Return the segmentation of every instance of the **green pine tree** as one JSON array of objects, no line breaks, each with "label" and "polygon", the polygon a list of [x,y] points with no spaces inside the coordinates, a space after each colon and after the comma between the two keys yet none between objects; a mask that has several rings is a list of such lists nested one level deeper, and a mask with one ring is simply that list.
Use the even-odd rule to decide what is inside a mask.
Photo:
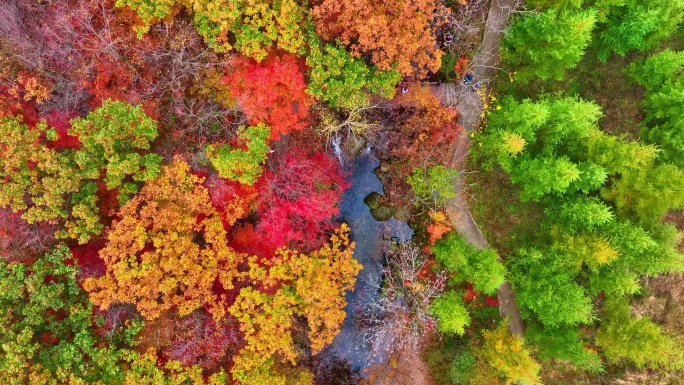
[{"label": "green pine tree", "polygon": [[[507,30],[503,44],[502,59],[503,63],[510,63],[516,71],[514,77],[517,81],[525,83],[533,79],[550,80],[562,80],[567,70],[574,68],[582,57],[586,48],[590,42],[597,16],[595,9],[562,11],[557,8],[553,8],[537,13],[527,14],[516,19]],[[580,1],[574,0],[576,5]]]}]

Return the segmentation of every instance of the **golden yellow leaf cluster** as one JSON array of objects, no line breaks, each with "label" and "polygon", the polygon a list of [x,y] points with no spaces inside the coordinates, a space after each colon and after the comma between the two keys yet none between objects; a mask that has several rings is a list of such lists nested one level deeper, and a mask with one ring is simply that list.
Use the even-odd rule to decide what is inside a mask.
[{"label": "golden yellow leaf cluster", "polygon": [[201,185],[203,179],[190,173],[188,164],[177,158],[173,163],[165,168],[161,177],[146,184],[139,193],[118,212],[121,219],[113,224],[108,236],[107,245],[100,251],[100,257],[104,259],[107,267],[105,276],[95,279],[87,279],[83,285],[91,294],[91,300],[103,309],[107,308],[113,303],[134,303],[145,318],[153,320],[166,311],[175,310],[181,316],[189,314],[195,309],[206,305],[217,319],[223,318],[226,311],[221,301],[212,291],[212,286],[217,279],[226,288],[231,288],[238,260],[242,257],[226,245],[226,233],[221,222],[219,213],[211,206],[207,190]]},{"label": "golden yellow leaf cluster", "polygon": [[[284,378],[273,373],[272,368],[276,354],[294,365],[297,355],[292,336],[294,315],[306,316],[308,334],[314,354],[331,342],[338,333],[345,316],[345,291],[352,289],[361,266],[352,258],[354,245],[348,238],[349,227],[344,224],[332,236],[329,244],[309,254],[282,249],[277,252],[277,257],[267,267],[259,266],[254,258],[250,261],[249,275],[255,284],[261,284],[260,290],[249,288],[242,289],[236,302],[229,311],[241,321],[241,329],[245,334],[247,345],[234,360],[233,375],[244,384],[258,384],[266,378],[273,384],[284,383]],[[270,294],[273,287],[279,287],[274,293]]]}]

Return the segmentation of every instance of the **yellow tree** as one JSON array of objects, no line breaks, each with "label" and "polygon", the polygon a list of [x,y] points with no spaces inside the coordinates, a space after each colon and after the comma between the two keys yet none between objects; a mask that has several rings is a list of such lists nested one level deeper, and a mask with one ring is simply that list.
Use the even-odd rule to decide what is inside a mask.
[{"label": "yellow tree", "polygon": [[188,164],[177,157],[172,164],[166,167],[159,178],[147,183],[119,212],[120,219],[112,225],[106,245],[99,254],[105,261],[107,268],[105,276],[96,279],[88,278],[83,285],[91,294],[91,301],[105,310],[113,303],[134,303],[145,318],[153,320],[166,311],[173,310],[183,316],[202,306],[207,306],[216,319],[221,319],[225,314],[224,301],[211,291],[216,279],[226,288],[232,288],[232,280],[238,274],[236,268],[241,256],[227,246],[225,232],[218,212],[212,207],[207,190],[202,185],[202,178],[190,173]]},{"label": "yellow tree", "polygon": [[22,211],[22,217],[30,223],[45,221],[51,223],[65,222],[66,230],[59,233],[60,236],[77,238],[82,241],[87,240],[91,234],[100,232],[102,228],[96,213],[96,202],[95,191],[82,185],[82,175],[72,158],[73,150],[60,153],[41,142],[41,136],[48,136],[49,131],[46,123],[42,121],[32,128],[25,124],[21,117],[8,116],[0,119],[0,148],[3,154],[0,158],[0,177],[3,181],[0,185],[0,207],[8,207],[13,211]]},{"label": "yellow tree", "polygon": [[306,11],[296,0],[117,0],[116,5],[120,7],[127,6],[136,11],[142,23],[137,29],[139,35],[146,33],[152,25],[160,20],[174,15],[184,6],[194,17],[194,23],[197,30],[211,47],[220,52],[225,52],[235,49],[248,56],[260,61],[266,57],[270,49],[275,47],[291,53],[304,54]]},{"label": "yellow tree", "polygon": [[[133,351],[129,351],[126,359],[129,363],[130,369],[126,371],[125,378],[122,385],[223,385],[229,383],[228,375],[222,369],[218,372],[207,376],[203,375],[202,370],[199,366],[183,367],[180,362],[172,360],[169,361],[161,368],[158,363],[158,357],[154,349],[149,349],[143,354]],[[81,385],[77,383],[75,385]]]},{"label": "yellow tree", "polygon": [[68,154],[61,154],[41,142],[41,136],[47,136],[48,128],[44,121],[38,122],[34,129],[25,124],[20,116],[10,116],[0,119],[0,146],[3,154],[0,158],[0,178],[4,179],[0,187],[0,206],[9,207],[14,211],[23,211],[22,217],[32,223],[38,221],[46,221],[53,223],[67,217],[77,224],[87,223],[93,227],[98,227],[99,218],[88,215],[78,215],[79,212],[88,212],[77,205],[73,205],[76,211],[70,219],[66,197],[79,191],[82,178]]},{"label": "yellow tree", "polygon": [[241,321],[241,329],[245,334],[246,346],[234,360],[233,377],[245,385],[270,384],[283,384],[288,383],[284,374],[277,369],[276,355],[295,365],[297,356],[292,337],[294,316],[306,317],[308,334],[314,354],[318,352],[338,334],[345,316],[345,292],[352,289],[361,266],[353,257],[354,243],[349,241],[348,234],[349,229],[344,223],[332,236],[329,244],[307,255],[284,249],[277,251],[276,258],[265,266],[257,264],[255,257],[250,260],[249,278],[260,288],[244,287],[229,312]]},{"label": "yellow tree", "polygon": [[137,191],[139,182],[150,180],[158,175],[161,156],[149,152],[152,141],[158,136],[156,122],[147,116],[141,108],[124,102],[107,100],[85,117],[73,118],[67,134],[78,138],[77,146],[63,149],[56,148],[55,144],[61,137],[57,130],[48,127],[46,121],[40,121],[33,127],[24,123],[21,116],[8,116],[0,119],[0,149],[4,150],[0,161],[0,178],[4,183],[0,185],[0,207],[8,206],[14,211],[22,211],[22,217],[30,223],[43,221],[64,226],[55,234],[61,238],[72,238],[84,243],[104,229],[99,217],[97,190],[97,181],[103,179],[108,190],[115,190],[120,202],[124,202],[131,194]]},{"label": "yellow tree", "polygon": [[508,332],[508,322],[503,322],[495,330],[486,330],[483,332],[484,340],[484,345],[479,354],[482,359],[500,375],[505,377],[508,384],[537,385],[541,384],[539,376],[540,366],[531,356],[529,351],[525,349],[523,339]]}]

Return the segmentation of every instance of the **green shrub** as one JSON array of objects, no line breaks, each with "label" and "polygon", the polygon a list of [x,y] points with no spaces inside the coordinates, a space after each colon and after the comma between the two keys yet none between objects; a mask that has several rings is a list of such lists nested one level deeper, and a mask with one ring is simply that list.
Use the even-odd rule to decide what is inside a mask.
[{"label": "green shrub", "polygon": [[659,41],[671,35],[682,21],[684,14],[684,0],[627,0],[610,9],[605,26],[599,35],[599,58],[604,61],[613,53],[623,55],[633,50],[643,51],[655,47]]},{"label": "green shrub", "polygon": [[[0,377],[12,384],[29,384],[40,378],[47,378],[57,383],[121,383],[124,377],[121,363],[130,353],[111,344],[94,330],[93,310],[87,294],[78,285],[79,269],[68,261],[74,259],[66,245],[60,245],[51,252],[37,259],[31,267],[20,263],[9,264],[4,258],[0,258],[0,345]],[[124,345],[133,343],[133,337],[142,329],[142,321],[133,320],[123,331],[117,331],[116,336]],[[45,342],[45,338],[54,339],[57,343]]]},{"label": "green shrub", "polygon": [[534,249],[525,250],[521,248],[511,259],[510,268],[511,280],[516,290],[516,300],[526,318],[531,318],[532,313],[546,326],[573,325],[590,323],[592,319],[593,305],[584,288],[575,281],[577,273],[564,267],[562,255],[558,255],[551,251],[542,252]]},{"label": "green shrub", "polygon": [[632,63],[628,72],[635,81],[646,88],[643,105],[647,115],[644,128],[642,130],[642,137],[649,142],[657,144],[662,151],[659,154],[659,159],[680,166],[684,166],[684,117],[684,75],[682,75],[684,68],[684,52],[677,52],[666,50],[649,57],[645,60]]},{"label": "green shrub", "polygon": [[465,329],[471,322],[467,309],[465,307],[461,294],[455,291],[448,291],[442,296],[434,300],[431,306],[431,312],[438,320],[438,330],[447,334],[455,334],[462,335],[465,333]]},{"label": "green shrub", "polygon": [[586,347],[580,337],[580,332],[578,327],[544,327],[540,325],[532,323],[527,326],[526,335],[526,339],[537,347],[537,356],[543,360],[555,359],[571,361],[578,369],[588,371],[594,373],[601,373],[604,371],[602,362],[596,351]]},{"label": "green shrub", "polygon": [[614,181],[610,187],[602,191],[602,197],[607,200],[612,201],[616,207],[619,215],[647,226],[659,223],[665,214],[670,210],[684,207],[684,171],[671,164],[658,164],[641,170],[623,172],[620,179]]},{"label": "green shrub", "polygon": [[507,30],[503,44],[502,61],[511,63],[516,71],[514,78],[519,81],[524,83],[533,79],[550,80],[563,80],[566,70],[574,68],[581,59],[587,46],[591,39],[592,33],[596,20],[596,11],[592,9],[573,11],[560,11],[556,9],[550,9],[537,14],[535,13],[525,15],[515,20]]},{"label": "green shrub", "polygon": [[452,232],[445,237],[435,242],[432,250],[436,257],[437,261],[441,263],[445,269],[455,274],[454,277],[459,282],[468,282],[472,283],[474,290],[478,291],[491,295],[496,293],[499,287],[504,283],[505,279],[506,270],[499,260],[499,256],[495,250],[491,248],[480,250],[473,246],[468,244],[462,237]]},{"label": "green shrub", "polygon": [[639,368],[647,367],[655,369],[676,370],[684,367],[684,353],[680,344],[649,319],[645,317],[637,318],[631,315],[629,304],[625,298],[613,298],[606,301],[604,307],[605,317],[595,337],[596,344],[602,348],[605,355],[608,360],[615,363],[625,360],[635,364]]},{"label": "green shrub", "polygon": [[422,168],[418,168],[414,169],[412,174],[407,178],[407,182],[412,188],[416,197],[428,204],[442,205],[447,201],[456,197],[457,194],[454,188],[454,179],[459,175],[459,170],[452,168],[448,168],[442,165],[435,165],[426,169]]},{"label": "green shrub", "polygon": [[380,71],[376,66],[370,66],[360,59],[353,57],[346,49],[328,44],[322,48],[318,48],[319,43],[316,39],[312,44],[311,51],[307,57],[306,62],[310,69],[307,92],[319,99],[328,102],[331,107],[353,109],[365,106],[370,103],[371,94],[377,94],[390,99],[394,94],[396,85],[401,79],[401,75],[395,71]]},{"label": "green shrub", "polygon": [[217,170],[220,177],[237,181],[244,184],[253,185],[262,173],[262,165],[266,161],[269,149],[268,140],[270,136],[270,128],[262,123],[260,123],[256,126],[248,127],[241,126],[238,130],[238,147],[235,148],[229,145],[225,144],[219,146],[209,145],[206,148],[206,153],[213,167]]},{"label": "green shrub", "polygon": [[449,377],[452,382],[456,384],[466,384],[468,383],[474,369],[476,362],[476,358],[469,349],[464,348],[456,351],[456,352],[450,366],[449,372]]}]

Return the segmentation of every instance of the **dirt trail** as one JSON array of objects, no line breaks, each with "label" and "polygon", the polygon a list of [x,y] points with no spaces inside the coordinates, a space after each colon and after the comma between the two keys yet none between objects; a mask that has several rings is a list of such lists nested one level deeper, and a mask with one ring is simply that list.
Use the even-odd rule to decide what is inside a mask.
[{"label": "dirt trail", "polygon": [[[468,153],[470,134],[476,131],[480,124],[484,108],[484,102],[495,79],[499,60],[499,46],[510,15],[517,0],[492,0],[485,27],[483,40],[474,59],[471,71],[475,82],[480,82],[480,91],[476,92],[471,85],[455,84],[444,84],[432,86],[432,90],[447,107],[455,103],[459,114],[459,122],[464,128],[460,137],[454,143],[449,163],[454,167],[464,170]],[[446,209],[451,221],[466,241],[480,249],[490,247],[474,219],[467,204],[461,178],[457,178],[453,184],[458,193],[457,197],[448,202]],[[428,366],[421,357],[422,347],[417,347],[400,355],[398,366],[403,374],[396,377],[400,378],[391,382],[395,385],[434,385]],[[511,285],[507,282],[499,288],[498,295],[501,316],[510,320],[509,329],[512,334],[522,337],[524,333],[524,327]]]},{"label": "dirt trail", "polygon": [[[481,122],[484,109],[484,100],[486,99],[497,74],[499,59],[499,48],[503,33],[516,0],[492,0],[490,7],[484,32],[483,40],[473,61],[473,66],[470,71],[473,75],[473,83],[479,83],[480,87],[479,91],[475,90],[472,85],[454,84],[444,84],[433,87],[433,91],[448,105],[454,100],[458,101],[456,107],[459,113],[459,122],[464,128],[461,138],[455,142],[450,161],[452,166],[463,170],[468,153],[470,134],[476,131]],[[459,232],[467,242],[481,249],[489,246],[473,217],[467,204],[461,178],[457,178],[453,184],[459,195],[447,204],[447,213]],[[498,296],[501,316],[509,319],[510,323],[509,329],[511,333],[522,337],[524,333],[524,327],[518,307],[515,301],[515,294],[508,282],[499,288]]]}]

